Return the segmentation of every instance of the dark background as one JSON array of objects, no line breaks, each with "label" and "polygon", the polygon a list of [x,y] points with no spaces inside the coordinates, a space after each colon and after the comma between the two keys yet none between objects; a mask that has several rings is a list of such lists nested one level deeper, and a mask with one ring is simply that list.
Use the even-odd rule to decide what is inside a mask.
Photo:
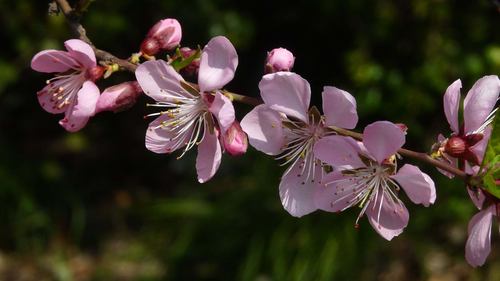
[{"label": "dark background", "polygon": [[[73,37],[63,16],[47,16],[47,1],[0,0],[0,280],[386,280],[500,280],[499,235],[497,225],[493,227],[492,240],[494,246],[485,266],[476,270],[467,265],[463,257],[468,219],[476,212],[459,180],[448,180],[431,167],[421,166],[436,182],[438,201],[429,208],[413,205],[402,195],[411,213],[410,223],[402,235],[389,242],[378,236],[364,218],[358,231],[353,228],[358,209],[339,214],[317,212],[300,219],[293,218],[282,208],[278,195],[278,181],[283,170],[273,159],[250,149],[244,157],[234,158],[225,155],[220,170],[209,183],[201,185],[196,182],[194,149],[179,161],[175,155],[156,155],[144,149],[144,134],[148,123],[141,118],[149,112],[144,105],[149,99],[143,96],[133,109],[122,113],[99,113],[80,133],[67,133],[56,123],[61,117],[44,112],[37,102],[36,93],[50,76],[32,71],[29,66],[32,55],[44,49],[61,49],[63,42]],[[266,52],[276,47],[285,47],[296,55],[295,71],[311,82],[314,104],[319,105],[323,85],[333,85],[348,91],[357,98],[360,120],[358,130],[377,119],[404,123],[408,126],[407,147],[428,152],[439,131],[447,135],[450,131],[442,110],[442,96],[447,86],[459,77],[463,80],[463,95],[483,75],[500,73],[500,12],[494,1],[455,1],[433,0],[409,1],[259,1],[199,0],[145,1],[101,0],[93,2],[82,21],[89,36],[97,46],[123,58],[136,51],[149,27],[161,18],[176,17],[183,27],[182,46],[203,46],[213,35],[225,35],[234,43],[239,55],[239,64],[235,79],[226,87],[232,91],[257,96]],[[118,82],[133,79],[132,73],[120,73],[98,83],[101,89]],[[239,118],[252,108],[245,105],[237,105]]]}]

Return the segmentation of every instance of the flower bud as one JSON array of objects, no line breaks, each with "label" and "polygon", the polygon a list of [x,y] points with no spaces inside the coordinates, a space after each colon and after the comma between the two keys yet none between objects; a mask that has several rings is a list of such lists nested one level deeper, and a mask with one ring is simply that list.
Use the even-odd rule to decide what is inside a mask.
[{"label": "flower bud", "polygon": [[168,19],[161,20],[154,25],[149,31],[146,38],[152,38],[156,39],[159,44],[161,49],[169,50],[173,49],[180,44],[182,33],[181,27],[179,22],[175,19],[166,18]]},{"label": "flower bud", "polygon": [[265,73],[272,73],[280,71],[289,71],[293,68],[295,58],[291,52],[286,49],[282,48],[276,48],[268,53],[265,66]]},{"label": "flower bud", "polygon": [[104,111],[110,111],[117,112],[126,110],[132,107],[142,92],[142,90],[139,85],[136,81],[129,81],[131,82],[126,82],[116,85],[110,87],[104,90],[104,91],[100,96],[97,102],[96,107],[96,113]]},{"label": "flower bud", "polygon": [[448,154],[453,157],[460,157],[466,150],[467,149],[465,141],[460,137],[456,136],[452,136],[446,142],[444,151]]},{"label": "flower bud", "polygon": [[[187,75],[193,75],[197,73],[199,69],[200,63],[200,58],[196,58],[187,66],[182,69]],[[179,50],[183,59],[187,59],[188,58],[195,54],[197,51],[192,49],[188,47],[183,47],[179,49]]]},{"label": "flower bud", "polygon": [[246,152],[248,145],[248,141],[246,133],[242,129],[238,121],[234,121],[232,124],[222,136],[222,143],[226,151],[231,155],[236,156],[244,154]]},{"label": "flower bud", "polygon": [[141,52],[149,56],[153,56],[157,54],[160,50],[160,44],[157,39],[150,37],[146,37],[141,44],[140,49]]}]

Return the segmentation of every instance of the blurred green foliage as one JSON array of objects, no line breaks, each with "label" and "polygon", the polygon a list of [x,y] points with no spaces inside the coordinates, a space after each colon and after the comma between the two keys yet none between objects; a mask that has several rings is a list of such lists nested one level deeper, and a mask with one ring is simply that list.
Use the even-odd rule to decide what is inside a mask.
[{"label": "blurred green foliage", "polygon": [[498,198],[500,198],[500,185],[495,181],[500,178],[500,119],[500,115],[496,114],[492,123],[492,127],[493,127],[488,145],[486,148],[485,154],[482,165],[482,170],[486,173],[482,178],[486,190]]},{"label": "blurred green foliage", "polygon": [[[221,169],[213,180],[202,186],[195,181],[194,150],[178,161],[174,156],[150,154],[144,147],[145,116],[147,98],[143,97],[133,109],[119,114],[106,113],[96,116],[83,131],[73,134],[66,133],[57,123],[60,117],[48,114],[39,107],[35,93],[42,88],[48,76],[29,70],[30,59],[38,51],[48,48],[61,48],[64,41],[72,37],[63,16],[47,16],[48,1],[2,0],[0,4],[1,47],[0,72],[0,280],[372,280],[500,280],[498,231],[493,231],[493,250],[485,266],[474,271],[463,259],[467,222],[475,211],[461,182],[447,179],[429,167],[421,167],[436,180],[438,196],[436,204],[428,208],[413,205],[404,198],[411,212],[411,221],[403,234],[389,243],[378,236],[364,219],[359,230],[354,229],[355,209],[341,215],[318,212],[299,219],[291,217],[281,208],[277,187],[282,170],[277,162],[252,150],[241,158],[224,157]],[[275,47],[285,47],[296,55],[295,71],[311,82],[314,103],[319,105],[323,85],[334,85],[352,93],[357,99],[360,118],[358,129],[373,121],[387,119],[408,125],[407,147],[427,152],[440,131],[446,135],[450,131],[442,111],[442,95],[449,84],[460,77],[466,90],[484,74],[500,74],[500,13],[494,1],[481,0],[359,1],[256,1],[202,0],[138,1],[99,0],[92,3],[82,20],[89,36],[96,45],[121,57],[127,57],[137,49],[149,27],[162,18],[175,17],[183,24],[183,46],[203,46],[213,35],[225,35],[236,45],[240,62],[235,79],[227,87],[235,92],[257,96],[266,52]],[[98,85],[102,88],[117,82],[134,78],[131,73],[120,73]],[[237,114],[242,117],[250,108],[241,104]]]}]

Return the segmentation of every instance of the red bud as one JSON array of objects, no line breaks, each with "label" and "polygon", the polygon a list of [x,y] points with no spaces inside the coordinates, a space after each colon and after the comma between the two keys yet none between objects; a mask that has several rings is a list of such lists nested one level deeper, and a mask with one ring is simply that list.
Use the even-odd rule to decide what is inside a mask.
[{"label": "red bud", "polygon": [[160,51],[160,44],[157,39],[151,37],[147,37],[149,38],[144,39],[141,45],[140,49],[142,53],[150,56],[154,56],[156,54]]},{"label": "red bud", "polygon": [[466,150],[467,149],[466,144],[466,143],[461,137],[455,136],[451,136],[447,141],[445,147],[445,152],[451,156],[454,157],[458,157],[462,155]]}]

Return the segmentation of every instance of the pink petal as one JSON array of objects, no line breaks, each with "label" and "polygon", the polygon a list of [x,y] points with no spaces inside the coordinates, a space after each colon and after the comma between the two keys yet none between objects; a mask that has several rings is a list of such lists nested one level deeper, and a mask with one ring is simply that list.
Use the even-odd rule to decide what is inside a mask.
[{"label": "pink petal", "polygon": [[285,141],[281,118],[280,114],[274,110],[271,109],[265,105],[260,105],[256,107],[245,116],[240,123],[243,130],[248,136],[251,145],[258,150],[269,155],[276,155],[280,153],[285,145]]},{"label": "pink petal", "polygon": [[202,92],[207,92],[222,88],[226,84],[233,79],[238,63],[238,57],[235,48],[227,38],[222,36],[218,36],[213,38],[212,38],[204,48],[202,52],[201,56],[198,80],[199,87]]},{"label": "pink petal", "polygon": [[332,212],[339,212],[351,207],[354,198],[356,194],[353,189],[355,186],[347,179],[349,178],[343,176],[342,172],[338,171],[334,171],[323,177],[322,184],[318,186],[314,195],[314,201],[317,208],[325,211]]},{"label": "pink petal", "polygon": [[91,68],[96,66],[96,59],[95,54],[91,46],[83,41],[78,39],[71,39],[64,42],[65,46],[71,56],[83,66],[86,68]]},{"label": "pink petal", "polygon": [[325,86],[323,90],[322,96],[323,102],[323,110],[325,114],[327,126],[335,126],[348,129],[353,129],[357,125],[358,119],[356,108],[356,101],[354,97],[347,92],[342,90],[335,87]]},{"label": "pink petal", "polygon": [[164,114],[154,120],[150,123],[146,132],[145,141],[145,145],[147,149],[153,152],[161,154],[166,153],[170,153],[181,148],[185,146],[187,142],[188,142],[193,130],[192,128],[188,129],[183,135],[179,136],[173,132],[166,126],[161,126],[163,122],[168,122],[172,121],[172,117],[170,117],[166,114]]},{"label": "pink petal", "polygon": [[212,178],[220,166],[222,153],[221,147],[218,139],[217,132],[214,132],[212,135],[207,129],[204,136],[204,138],[198,146],[198,153],[196,161],[196,168],[198,176],[198,180],[201,184],[205,182]]},{"label": "pink petal", "polygon": [[500,89],[500,81],[497,75],[492,75],[490,76],[486,76],[478,80],[469,91],[464,101],[464,132],[467,133],[471,132],[479,128],[484,122],[493,109],[499,97]]},{"label": "pink petal", "polygon": [[401,205],[397,203],[393,204],[390,198],[385,194],[382,196],[379,194],[377,202],[371,201],[366,210],[366,213],[370,223],[376,232],[377,232],[384,238],[389,241],[403,232],[403,229],[407,226],[409,219],[409,213],[405,206],[401,202]]},{"label": "pink petal", "polygon": [[60,121],[59,124],[64,127],[67,131],[71,132],[75,132],[83,128],[87,123],[90,117],[94,115],[96,107],[97,102],[100,94],[98,87],[94,83],[90,81],[86,81],[81,88],[77,94],[76,100],[77,98],[76,104],[69,108],[66,113],[65,118]]},{"label": "pink petal", "polygon": [[217,92],[213,101],[208,110],[217,117],[216,118],[221,128],[222,134],[231,126],[235,119],[235,113],[233,105],[229,98],[219,92]]},{"label": "pink petal", "polygon": [[412,202],[416,204],[421,204],[427,207],[435,202],[436,196],[435,185],[433,181],[428,175],[424,173],[417,167],[409,164],[405,164],[402,168],[400,168],[396,175],[393,175],[392,178],[397,181],[406,193]]},{"label": "pink petal", "polygon": [[459,126],[458,115],[460,99],[460,90],[462,86],[460,78],[450,85],[447,89],[443,98],[444,111],[449,124],[451,128],[454,133],[459,133]]},{"label": "pink petal", "polygon": [[40,72],[49,73],[63,72],[67,71],[71,69],[75,69],[79,67],[78,63],[65,51],[53,50],[45,50],[36,54],[32,59],[31,64],[31,68],[36,71]]},{"label": "pink petal", "polygon": [[[318,180],[314,181],[315,182],[305,180],[305,174],[300,175],[302,170],[300,167],[299,162],[296,162],[290,169],[288,173],[282,177],[279,187],[279,193],[283,207],[294,217],[301,217],[310,213],[314,212],[317,208],[314,202],[314,194],[319,185],[317,184]],[[317,165],[316,172],[317,174],[321,174],[321,167]]]},{"label": "pink petal", "polygon": [[470,148],[471,151],[477,156],[480,163],[482,163],[485,153],[491,134],[492,128],[493,127],[489,126],[484,130],[483,135],[483,139]]},{"label": "pink petal", "polygon": [[347,165],[354,169],[357,168],[366,166],[361,160],[358,155],[360,151],[359,150],[356,141],[351,138],[335,135],[324,137],[317,141],[314,147],[314,151],[315,157],[326,163],[335,167]]},{"label": "pink petal", "polygon": [[147,61],[138,66],[135,72],[136,78],[144,92],[147,95],[159,102],[166,101],[176,101],[174,99],[195,98],[181,86],[181,81],[184,81],[182,77],[176,72],[174,68],[162,60],[157,60],[155,61]]},{"label": "pink petal", "polygon": [[261,96],[265,103],[273,109],[288,115],[299,119],[308,124],[308,115],[307,111],[309,106],[311,93],[309,84],[307,81],[297,74],[289,72],[278,72],[263,76],[263,77],[259,84]]},{"label": "pink petal", "polygon": [[401,148],[405,142],[405,133],[396,125],[388,121],[378,121],[369,125],[364,129],[363,136],[363,143],[366,148],[375,158],[381,164],[383,160],[395,154],[397,150]]},{"label": "pink petal", "polygon": [[483,265],[490,252],[491,248],[491,231],[493,215],[495,210],[494,204],[488,208],[480,212],[473,216],[469,223],[468,228],[469,235],[466,243],[465,252],[465,256],[467,261],[471,266],[475,267]]}]

